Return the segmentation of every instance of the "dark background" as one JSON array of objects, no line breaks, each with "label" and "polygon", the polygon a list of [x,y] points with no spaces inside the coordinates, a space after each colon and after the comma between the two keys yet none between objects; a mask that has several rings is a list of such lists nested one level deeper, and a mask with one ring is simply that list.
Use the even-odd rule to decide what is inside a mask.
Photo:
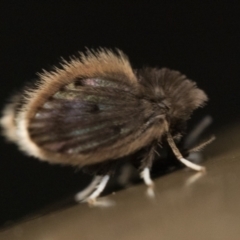
[{"label": "dark background", "polygon": [[[212,131],[220,129],[226,125],[238,121],[240,116],[239,109],[240,100],[239,93],[240,47],[240,5],[227,1],[210,1],[206,4],[202,1],[172,1],[166,3],[150,4],[149,1],[122,1],[118,3],[99,1],[89,1],[85,3],[78,1],[57,1],[50,3],[31,1],[23,1],[7,2],[1,1],[0,12],[0,86],[1,110],[8,97],[23,86],[25,82],[35,78],[35,73],[45,69],[51,69],[52,65],[57,64],[61,57],[65,58],[85,49],[85,47],[91,48],[104,47],[122,49],[129,57],[134,68],[148,65],[152,66],[167,67],[178,70],[197,82],[200,87],[206,91],[210,99],[208,106],[194,114],[191,124],[206,114],[210,114],[214,120]],[[89,177],[70,167],[53,166],[35,160],[20,153],[14,145],[6,143],[1,136],[0,148],[1,152],[0,169],[0,224],[7,224],[38,209],[72,195],[89,181]]]}]

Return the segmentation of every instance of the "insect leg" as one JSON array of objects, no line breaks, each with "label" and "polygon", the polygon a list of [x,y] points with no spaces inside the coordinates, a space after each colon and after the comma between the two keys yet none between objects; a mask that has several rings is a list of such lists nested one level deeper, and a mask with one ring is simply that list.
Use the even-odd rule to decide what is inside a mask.
[{"label": "insect leg", "polygon": [[145,184],[149,187],[153,187],[153,182],[150,176],[150,170],[152,166],[152,161],[153,163],[155,153],[155,149],[157,145],[157,142],[154,142],[150,147],[150,148],[147,153],[145,157],[142,160],[142,162],[140,168],[141,169],[143,170],[140,172],[140,176],[143,180]]},{"label": "insect leg", "polygon": [[77,202],[81,202],[85,200],[94,190],[100,182],[102,180],[102,176],[98,175],[95,175],[91,183],[83,190],[79,192],[75,195],[75,199]]},{"label": "insect leg", "polygon": [[140,173],[140,176],[143,180],[145,184],[149,187],[153,187],[154,184],[150,176],[150,169],[148,167],[144,168]]},{"label": "insect leg", "polygon": [[99,197],[101,193],[102,193],[106,186],[108,181],[109,181],[110,176],[108,175],[104,175],[106,176],[103,176],[100,182],[97,186],[94,192],[87,198],[87,202],[92,205],[94,205],[94,204],[96,201],[97,197]]},{"label": "insect leg", "polygon": [[[96,175],[93,180],[87,188],[75,195],[75,200],[79,202],[87,202],[90,204],[94,204],[96,201],[97,197],[99,197],[102,192],[105,188],[110,177],[109,175],[99,176],[101,175]],[[89,195],[90,193],[90,197]]]},{"label": "insect leg", "polygon": [[198,171],[204,171],[205,169],[205,167],[195,164],[188,160],[184,158],[183,157],[179,150],[178,149],[170,133],[167,134],[167,139],[168,143],[170,146],[173,152],[177,159],[183,163],[183,164],[191,169]]}]

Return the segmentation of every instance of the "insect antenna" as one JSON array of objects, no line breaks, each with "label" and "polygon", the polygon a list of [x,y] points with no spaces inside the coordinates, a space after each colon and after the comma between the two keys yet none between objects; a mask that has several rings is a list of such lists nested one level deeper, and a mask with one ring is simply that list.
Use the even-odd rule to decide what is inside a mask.
[{"label": "insect antenna", "polygon": [[189,149],[188,148],[188,153],[196,152],[201,151],[204,147],[208,145],[216,139],[216,138],[215,136],[211,136],[211,137],[195,146]]},{"label": "insect antenna", "polygon": [[205,116],[189,134],[188,134],[184,143],[184,146],[187,148],[192,147],[197,141],[202,134],[211,124],[213,120],[211,116]]}]

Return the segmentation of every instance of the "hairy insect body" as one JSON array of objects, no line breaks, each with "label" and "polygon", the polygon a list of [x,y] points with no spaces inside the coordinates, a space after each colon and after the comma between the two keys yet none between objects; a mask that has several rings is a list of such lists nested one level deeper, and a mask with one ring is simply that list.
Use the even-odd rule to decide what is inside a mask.
[{"label": "hairy insect body", "polygon": [[[27,154],[52,163],[69,164],[75,166],[88,166],[114,160],[133,153],[143,148],[149,149],[142,162],[142,166],[150,168],[153,160],[153,153],[158,142],[167,140],[181,162],[181,157],[175,149],[173,138],[178,138],[183,132],[185,124],[194,110],[204,105],[207,100],[205,93],[197,87],[195,83],[177,71],[167,69],[145,68],[138,70],[133,70],[126,56],[120,51],[116,54],[108,50],[101,50],[96,52],[88,52],[68,62],[62,62],[62,68],[49,72],[45,72],[39,75],[39,79],[35,87],[25,89],[23,93],[13,98],[11,103],[6,106],[1,122],[4,130],[4,135],[10,140],[14,142]],[[144,175],[146,180],[148,175],[145,170]]]}]

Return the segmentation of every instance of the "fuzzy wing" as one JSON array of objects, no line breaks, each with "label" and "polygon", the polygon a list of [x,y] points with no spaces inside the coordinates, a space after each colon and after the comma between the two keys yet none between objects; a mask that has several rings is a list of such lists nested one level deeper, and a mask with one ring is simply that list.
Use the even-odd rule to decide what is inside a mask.
[{"label": "fuzzy wing", "polygon": [[[23,95],[24,103],[14,118],[14,140],[25,153],[40,159],[55,163],[83,166],[121,157],[129,154],[151,143],[154,139],[158,139],[165,131],[162,123],[159,118],[157,123],[153,121],[156,114],[152,102],[144,99],[144,94],[137,78],[126,56],[119,50],[116,54],[108,50],[101,49],[97,51],[89,51],[85,54],[80,53],[80,58],[72,58],[69,62],[63,61],[61,70],[57,68],[53,71],[40,74],[40,79],[33,88],[26,89]],[[8,129],[11,127],[8,123],[3,126]],[[7,110],[6,117],[10,114]]]},{"label": "fuzzy wing", "polygon": [[123,141],[130,135],[137,132],[145,123],[150,118],[143,114],[145,110],[139,99],[130,91],[129,86],[107,80],[97,79],[80,79],[66,86],[60,90],[42,106],[30,122],[28,130],[32,141],[38,146],[47,151],[64,154],[72,155],[87,154],[98,150],[104,147],[110,147],[119,142]]}]

